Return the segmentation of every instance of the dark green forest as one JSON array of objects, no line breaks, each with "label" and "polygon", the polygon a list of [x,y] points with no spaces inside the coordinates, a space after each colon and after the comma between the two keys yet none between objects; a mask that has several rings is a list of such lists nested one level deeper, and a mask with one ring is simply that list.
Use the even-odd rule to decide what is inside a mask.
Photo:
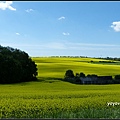
[{"label": "dark green forest", "polygon": [[7,83],[15,83],[22,82],[33,81],[37,80],[36,75],[37,77],[37,66],[33,60],[32,62],[32,60],[27,53],[18,49],[16,49],[9,47],[4,47],[0,45],[0,83],[4,84]]}]

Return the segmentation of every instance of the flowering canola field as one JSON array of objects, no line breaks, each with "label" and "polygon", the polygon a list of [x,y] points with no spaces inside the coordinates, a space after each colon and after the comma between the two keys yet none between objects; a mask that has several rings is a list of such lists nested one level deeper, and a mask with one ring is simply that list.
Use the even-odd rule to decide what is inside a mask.
[{"label": "flowering canola field", "polygon": [[[90,74],[92,73],[100,75],[111,75],[115,76],[114,75],[119,73],[120,66],[118,65],[107,65],[93,64],[89,63],[90,59],[86,58],[33,58],[33,59],[36,63],[38,66],[38,71],[39,73],[37,82],[31,82],[25,83],[0,85],[0,118],[120,118],[120,104],[119,106],[120,100],[120,86],[119,84],[109,85],[79,85],[69,83],[62,80],[56,78],[63,78],[66,70],[71,69],[76,72],[83,72],[86,74]],[[105,69],[104,70],[101,71],[100,69]],[[114,103],[114,105],[109,103]],[[93,59],[94,60],[98,61],[96,60],[98,59]]]}]

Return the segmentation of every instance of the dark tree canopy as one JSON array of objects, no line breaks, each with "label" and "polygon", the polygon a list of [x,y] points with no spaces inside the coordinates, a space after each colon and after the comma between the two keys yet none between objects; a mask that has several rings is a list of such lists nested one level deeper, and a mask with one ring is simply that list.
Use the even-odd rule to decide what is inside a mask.
[{"label": "dark tree canopy", "polygon": [[33,60],[32,62],[32,60],[26,52],[16,49],[9,47],[4,47],[0,46],[0,83],[11,83],[24,82],[36,80],[37,78],[36,79],[37,73],[37,66]]},{"label": "dark tree canopy", "polygon": [[85,77],[85,75],[82,71],[80,74],[80,77]]},{"label": "dark tree canopy", "polygon": [[72,70],[67,70],[65,74],[65,78],[73,78],[74,76],[74,74]]},{"label": "dark tree canopy", "polygon": [[114,82],[115,83],[120,84],[120,75],[115,75]]},{"label": "dark tree canopy", "polygon": [[115,80],[120,80],[120,75],[115,75]]}]

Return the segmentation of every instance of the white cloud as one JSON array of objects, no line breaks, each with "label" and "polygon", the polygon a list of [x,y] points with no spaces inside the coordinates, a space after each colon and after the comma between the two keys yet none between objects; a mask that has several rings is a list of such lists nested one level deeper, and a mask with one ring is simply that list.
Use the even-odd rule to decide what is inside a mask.
[{"label": "white cloud", "polygon": [[16,33],[16,35],[20,35],[20,33]]},{"label": "white cloud", "polygon": [[29,13],[30,12],[35,11],[32,9],[26,9],[28,10],[24,10]]},{"label": "white cloud", "polygon": [[65,19],[65,17],[63,16],[57,19],[60,20]]},{"label": "white cloud", "polygon": [[65,32],[67,33],[63,32],[63,35],[67,35],[67,36],[71,34],[67,32]]},{"label": "white cloud", "polygon": [[5,2],[0,2],[0,9],[4,10],[8,9],[7,8],[11,10],[16,11],[16,8],[14,8],[11,6],[13,2],[11,1],[7,1]]},{"label": "white cloud", "polygon": [[111,26],[116,32],[120,32],[120,21],[116,22],[113,22]]}]

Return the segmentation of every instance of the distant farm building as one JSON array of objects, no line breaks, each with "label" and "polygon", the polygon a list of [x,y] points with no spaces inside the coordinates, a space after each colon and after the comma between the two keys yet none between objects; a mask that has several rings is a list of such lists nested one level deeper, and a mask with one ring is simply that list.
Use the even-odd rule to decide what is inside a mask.
[{"label": "distant farm building", "polygon": [[112,76],[96,76],[94,77],[80,77],[80,80],[82,84],[107,84],[112,82]]}]

